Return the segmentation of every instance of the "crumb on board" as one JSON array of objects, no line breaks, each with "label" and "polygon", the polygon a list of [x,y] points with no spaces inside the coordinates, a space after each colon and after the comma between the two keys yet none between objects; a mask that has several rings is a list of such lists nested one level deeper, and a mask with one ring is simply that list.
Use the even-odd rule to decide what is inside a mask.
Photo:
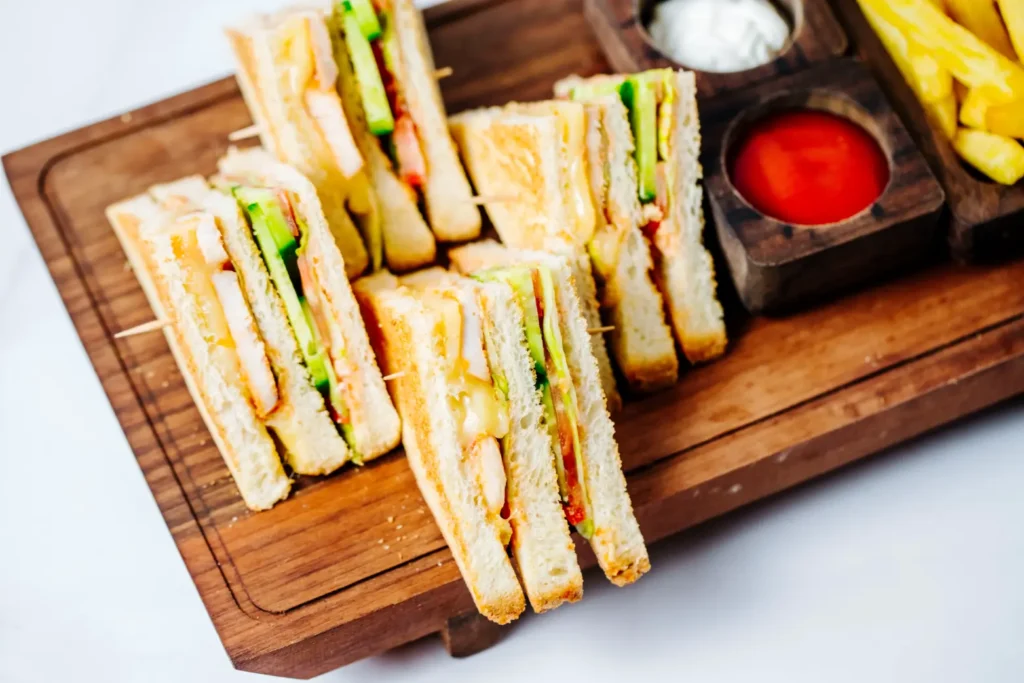
[{"label": "crumb on board", "polygon": [[388,516],[387,518],[387,522],[389,523],[393,523],[394,521],[394,516]]},{"label": "crumb on board", "polygon": [[128,113],[125,113],[120,116],[120,120],[124,123],[129,123],[131,122],[133,118],[131,112],[126,112]]}]

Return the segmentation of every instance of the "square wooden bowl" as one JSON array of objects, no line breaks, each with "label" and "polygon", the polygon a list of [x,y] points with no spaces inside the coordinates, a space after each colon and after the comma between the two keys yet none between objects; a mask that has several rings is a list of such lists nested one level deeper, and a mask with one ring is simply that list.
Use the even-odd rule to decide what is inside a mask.
[{"label": "square wooden bowl", "polygon": [[[936,239],[938,222],[945,200],[944,191],[868,69],[853,59],[843,59],[718,97],[703,111],[705,184],[714,217],[717,233],[740,299],[751,313],[782,312],[884,275],[931,252]],[[728,176],[729,145],[741,137],[749,125],[771,113],[797,109],[825,110],[852,120],[874,136],[889,160],[890,180],[880,197],[869,207],[848,220],[816,227],[795,225],[764,215],[741,197]]]},{"label": "square wooden bowl", "polygon": [[[754,69],[731,73],[696,72],[699,93],[705,97],[756,84],[780,75],[789,74],[846,53],[848,45],[847,37],[825,0],[777,0],[793,29],[784,51],[774,60]],[[668,57],[654,43],[646,28],[657,0],[584,0],[584,13],[610,65],[618,72],[628,73],[663,67],[687,68]]]}]

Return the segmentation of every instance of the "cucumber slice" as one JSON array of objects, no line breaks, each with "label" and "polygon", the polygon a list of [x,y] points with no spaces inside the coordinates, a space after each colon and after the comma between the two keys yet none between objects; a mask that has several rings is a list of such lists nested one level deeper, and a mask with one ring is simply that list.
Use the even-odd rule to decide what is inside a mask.
[{"label": "cucumber slice", "polygon": [[658,158],[657,101],[654,84],[647,79],[633,77],[624,81],[620,89],[621,98],[629,110],[631,126],[635,140],[634,156],[637,164],[639,197],[642,202],[654,201],[657,192],[656,177],[656,166]]},{"label": "cucumber slice", "polygon": [[373,134],[378,136],[391,133],[394,129],[394,119],[372,47],[360,28],[354,11],[343,11],[342,16],[344,36],[355,74],[369,129]]},{"label": "cucumber slice", "polygon": [[343,5],[343,9],[354,14],[361,32],[370,41],[377,39],[381,35],[382,29],[376,11],[371,0],[344,0]]}]

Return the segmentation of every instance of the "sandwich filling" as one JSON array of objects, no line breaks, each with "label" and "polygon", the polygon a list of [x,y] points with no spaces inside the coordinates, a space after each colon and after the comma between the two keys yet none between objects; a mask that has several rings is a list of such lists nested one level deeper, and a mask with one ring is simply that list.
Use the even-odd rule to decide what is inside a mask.
[{"label": "sandwich filling", "polygon": [[170,233],[170,244],[175,259],[180,266],[185,280],[185,290],[193,296],[215,355],[222,355],[227,366],[236,366],[258,417],[265,418],[278,406],[279,394],[264,343],[258,332],[238,276],[226,250],[214,216],[207,213],[191,213],[177,219]]},{"label": "sandwich filling", "polygon": [[291,193],[285,190],[238,186],[232,190],[246,217],[274,287],[283,302],[287,318],[298,343],[302,360],[315,387],[323,397],[327,408],[352,452],[353,461],[360,462],[350,417],[351,393],[349,379],[354,376],[354,370],[346,357],[343,338],[335,322],[324,306],[324,294],[308,251],[309,231],[303,219],[295,209],[296,202]]},{"label": "sandwich filling", "polygon": [[[613,94],[618,95],[628,110],[630,125],[634,140],[634,155],[638,177],[638,193],[642,214],[641,230],[652,246],[656,246],[655,236],[669,212],[672,166],[669,162],[669,149],[676,97],[672,69],[659,69],[632,75],[619,82],[608,80],[580,84],[571,89],[570,96],[573,100],[585,101]],[[605,263],[614,258],[603,252],[592,256]]]},{"label": "sandwich filling", "polygon": [[426,179],[427,169],[416,126],[396,76],[400,72],[401,58],[395,33],[394,13],[388,0],[344,0],[336,5],[333,20],[344,42],[352,67],[369,130],[376,138],[393,165],[400,180],[419,196]]},{"label": "sandwich filling", "polygon": [[499,440],[503,442],[509,431],[509,415],[507,401],[507,387],[501,374],[492,374],[486,355],[482,316],[474,290],[470,287],[427,288],[420,291],[420,300],[436,317],[435,334],[442,350],[447,382],[449,408],[455,419],[463,461],[476,481],[488,519],[497,530],[503,545],[507,545],[512,537],[506,498],[506,478]]},{"label": "sandwich filling", "polygon": [[594,531],[592,510],[585,482],[576,392],[569,370],[562,341],[554,280],[550,269],[543,266],[517,266],[486,269],[473,276],[481,280],[504,282],[512,288],[523,313],[526,338],[536,377],[536,388],[541,394],[545,424],[551,436],[561,498],[566,519],[583,536],[589,539]]},{"label": "sandwich filling", "polygon": [[300,115],[292,123],[306,131],[305,139],[314,145],[309,151],[316,159],[316,168],[328,169],[332,177],[325,178],[323,182],[344,190],[346,209],[357,221],[374,270],[381,267],[383,255],[383,238],[372,197],[373,193],[362,156],[347,121],[337,87],[339,74],[329,30],[321,14],[311,11],[290,13],[275,30],[275,48],[284,53],[288,66],[283,85],[299,103],[295,110]]}]

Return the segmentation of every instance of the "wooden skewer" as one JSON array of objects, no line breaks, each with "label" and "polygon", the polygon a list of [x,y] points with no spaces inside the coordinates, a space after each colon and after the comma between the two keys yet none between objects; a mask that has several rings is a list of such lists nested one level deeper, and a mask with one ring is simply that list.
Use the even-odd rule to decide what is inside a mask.
[{"label": "wooden skewer", "polygon": [[142,334],[162,329],[170,325],[170,321],[158,319],[145,323],[136,326],[119,332],[114,335],[114,339],[119,339]]},{"label": "wooden skewer", "polygon": [[476,196],[469,199],[470,202],[476,205],[483,205],[489,203],[513,203],[519,200],[515,197],[507,196]]},{"label": "wooden skewer", "polygon": [[453,69],[449,65],[444,67],[440,68],[435,71],[435,79],[440,80],[448,77],[453,74]]},{"label": "wooden skewer", "polygon": [[260,132],[259,127],[255,124],[254,124],[245,128],[231,132],[228,136],[228,140],[233,142],[247,139],[259,136]]},{"label": "wooden skewer", "polygon": [[588,329],[589,334],[598,334],[615,330],[615,326],[609,325],[605,326],[596,327]]},{"label": "wooden skewer", "polygon": [[386,375],[382,379],[385,381],[389,381],[401,378],[406,374],[405,371],[400,371]]}]

